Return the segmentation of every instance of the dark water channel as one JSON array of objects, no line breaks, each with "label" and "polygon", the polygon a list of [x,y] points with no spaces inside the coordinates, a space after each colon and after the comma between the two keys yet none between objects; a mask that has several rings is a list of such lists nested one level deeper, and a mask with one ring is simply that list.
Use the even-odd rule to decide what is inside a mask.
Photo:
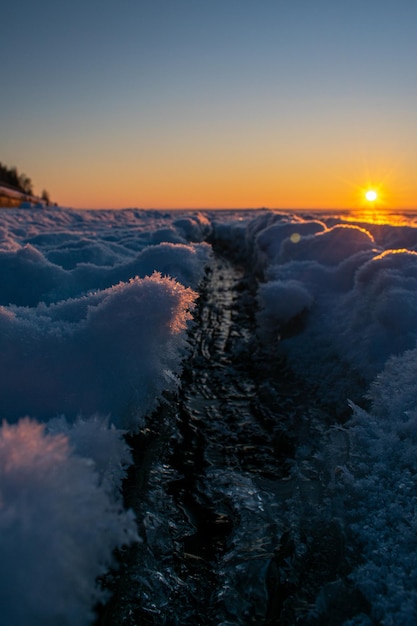
[{"label": "dark water channel", "polygon": [[[218,254],[201,290],[196,320],[189,337],[190,348],[178,396],[165,402],[139,435],[129,438],[135,460],[125,484],[125,503],[136,511],[142,542],[119,555],[120,567],[102,582],[112,594],[107,605],[101,608],[97,626],[182,625],[204,626],[321,624],[338,625],[366,608],[359,594],[347,583],[351,557],[343,526],[343,512],[332,482],[332,468],[343,461],[348,451],[343,432],[329,428],[333,420],[293,376],[283,360],[258,343],[254,323],[255,306],[250,281],[243,269]],[[322,448],[331,437],[333,460]]]}]

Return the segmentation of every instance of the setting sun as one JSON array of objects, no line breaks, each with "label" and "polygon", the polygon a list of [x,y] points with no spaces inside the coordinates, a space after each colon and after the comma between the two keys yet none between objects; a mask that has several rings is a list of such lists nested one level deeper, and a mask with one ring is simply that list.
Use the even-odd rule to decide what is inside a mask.
[{"label": "setting sun", "polygon": [[378,197],[378,196],[377,192],[373,189],[366,190],[365,197],[368,202],[375,202]]}]

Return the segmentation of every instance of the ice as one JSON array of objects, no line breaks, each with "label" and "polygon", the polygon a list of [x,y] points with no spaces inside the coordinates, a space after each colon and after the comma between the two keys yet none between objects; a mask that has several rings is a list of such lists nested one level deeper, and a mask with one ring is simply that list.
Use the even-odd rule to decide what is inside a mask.
[{"label": "ice", "polygon": [[[138,539],[132,513],[123,509],[120,487],[132,458],[124,436],[144,428],[156,406],[179,386],[183,359],[188,349],[187,338],[198,290],[213,256],[211,243],[248,268],[258,308],[255,312],[258,340],[266,345],[265,355],[284,355],[301,381],[334,409],[334,418],[351,448],[341,461],[335,451],[337,436],[327,436],[328,448],[318,451],[316,441],[311,449],[326,469],[331,491],[338,494],[337,510],[363,553],[351,576],[372,606],[372,618],[385,624],[413,624],[417,609],[416,477],[417,401],[417,225],[411,220],[400,226],[345,220],[343,216],[269,211],[238,212],[184,211],[76,211],[58,208],[2,209],[0,215],[0,416],[4,421],[0,431],[0,600],[5,625],[92,624],[95,604],[102,594],[96,578],[110,567],[113,549]],[[293,473],[310,462],[309,446],[298,446]],[[242,502],[251,496],[249,479],[240,480]],[[247,507],[253,530],[261,511]],[[228,584],[237,573],[232,568],[224,574]]]},{"label": "ice", "polygon": [[[278,352],[284,350],[297,373],[322,394],[324,400],[341,406],[354,394],[363,405],[366,390],[369,404],[367,410],[351,402],[352,418],[340,432],[347,442],[342,460],[332,462],[330,487],[344,499],[344,522],[357,543],[361,558],[349,577],[370,603],[372,619],[381,624],[413,624],[417,614],[417,544],[416,540],[417,516],[415,485],[417,474],[416,453],[417,431],[417,282],[416,227],[366,224],[338,224],[334,217],[321,229],[313,219],[311,230],[298,218],[261,216],[248,225],[240,245],[255,258],[254,269],[262,279],[258,289],[259,310],[257,317],[260,337]],[[334,438],[329,438],[328,451],[322,449],[320,458],[337,459]],[[359,615],[351,623],[370,623],[369,616]],[[316,601],[319,616],[323,593]],[[290,325],[302,316],[302,324]]]},{"label": "ice", "polygon": [[0,384],[2,428],[0,432],[0,561],[2,622],[16,626],[64,624],[80,626],[93,623],[95,604],[104,596],[95,580],[111,566],[113,549],[137,540],[135,521],[132,512],[123,510],[120,486],[132,457],[122,435],[139,430],[165,393],[176,389],[196,294],[190,287],[197,287],[210,260],[210,246],[201,240],[211,231],[208,219],[197,213],[176,221],[172,216],[136,211],[106,212],[76,212],[58,209],[2,210],[0,234]]}]

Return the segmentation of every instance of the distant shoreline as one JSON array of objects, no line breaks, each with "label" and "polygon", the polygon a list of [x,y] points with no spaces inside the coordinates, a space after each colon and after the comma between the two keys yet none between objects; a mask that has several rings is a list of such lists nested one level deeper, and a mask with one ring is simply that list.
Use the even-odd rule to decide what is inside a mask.
[{"label": "distant shoreline", "polygon": [[44,203],[41,198],[23,192],[4,183],[0,183],[0,208],[18,208],[24,203],[28,203],[31,205],[45,204]]}]

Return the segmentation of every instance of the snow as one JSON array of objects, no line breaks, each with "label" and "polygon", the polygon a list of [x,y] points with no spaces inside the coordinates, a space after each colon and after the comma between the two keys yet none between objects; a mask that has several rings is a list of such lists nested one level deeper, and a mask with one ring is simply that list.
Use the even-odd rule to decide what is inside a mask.
[{"label": "snow", "polygon": [[297,374],[344,414],[351,399],[350,421],[343,424],[353,450],[343,470],[332,474],[344,502],[346,521],[363,547],[363,561],[351,575],[371,604],[374,618],[384,624],[413,624],[417,610],[416,479],[417,395],[417,227],[412,218],[402,225],[348,222],[338,215],[293,214],[272,211],[244,212],[80,211],[47,207],[26,209],[2,209],[0,215],[0,389],[2,426],[0,430],[0,599],[4,623],[15,625],[92,624],[94,605],[102,594],[96,580],[111,565],[113,549],[138,539],[133,513],[123,509],[119,488],[131,459],[123,434],[141,429],[165,393],[177,389],[197,292],[212,255],[210,236],[238,259],[249,261],[257,287],[257,333],[270,352],[284,353]]},{"label": "snow", "polygon": [[3,423],[0,433],[0,473],[1,477],[0,544],[1,559],[0,564],[0,601],[3,623],[18,626],[30,624],[65,624],[77,626],[91,623],[93,604],[102,596],[92,583],[97,575],[104,572],[112,558],[112,548],[134,540],[137,534],[132,514],[122,510],[120,504],[100,482],[100,472],[93,463],[73,453],[67,437],[62,434],[46,434],[44,426],[23,417],[16,426]]},{"label": "snow", "polygon": [[[369,384],[384,365],[389,356],[414,347],[417,339],[416,313],[417,301],[416,283],[417,255],[413,249],[384,249],[380,240],[378,244],[370,231],[362,226],[341,223],[328,227],[317,221],[281,217],[281,221],[258,231],[252,225],[251,230],[255,233],[252,243],[254,264],[263,281],[258,289],[261,312],[258,317],[262,337],[281,334],[284,338],[280,346],[287,354],[292,364],[303,376],[326,386],[332,379],[334,395],[349,394],[344,386],[346,377],[342,375],[343,367],[351,369]],[[295,337],[285,338],[285,326],[290,320],[291,306],[293,319],[304,311],[306,315],[304,332]],[[383,239],[401,244],[401,231],[407,243],[412,240],[409,227],[392,227],[390,236],[386,227]],[[271,295],[274,289],[280,304]]]},{"label": "snow", "polygon": [[[416,457],[417,429],[417,278],[416,226],[390,226],[334,224],[334,217],[321,229],[315,221],[281,216],[272,225],[262,216],[247,227],[255,266],[263,281],[258,288],[259,311],[257,316],[260,338],[286,353],[296,371],[328,399],[343,404],[353,393],[363,405],[366,388],[369,405],[366,410],[353,402],[351,418],[344,426],[350,452],[346,463],[331,470],[332,480],[344,505],[345,522],[362,548],[361,561],[350,576],[370,603],[374,621],[388,626],[413,624],[417,618],[417,518],[416,495],[417,470]],[[290,324],[302,316],[302,323],[295,334],[289,331]],[[360,623],[369,624],[369,619],[364,615]],[[362,381],[357,388],[354,379]],[[266,227],[257,229],[257,222]],[[330,445],[330,454],[336,453]]]},{"label": "snow", "polygon": [[103,595],[95,580],[111,566],[113,549],[138,540],[133,513],[123,510],[120,495],[121,482],[132,457],[122,434],[138,430],[161,399],[162,393],[176,388],[196,291],[210,257],[210,246],[200,241],[210,233],[210,222],[200,214],[180,218],[133,211],[117,212],[76,212],[58,209],[26,210],[2,210],[0,236],[0,393],[2,426],[0,430],[0,565],[2,622],[22,626],[60,623],[77,626],[92,623],[94,605]]},{"label": "snow", "polygon": [[284,325],[312,307],[314,299],[312,295],[304,287],[299,281],[289,279],[288,281],[272,280],[264,284],[260,290],[258,299],[261,311],[258,315],[258,321],[261,328]]},{"label": "snow", "polygon": [[72,421],[78,414],[89,415],[96,413],[111,414],[113,423],[122,428],[134,428],[141,425],[141,419],[155,407],[155,402],[163,390],[171,388],[174,375],[178,373],[179,357],[195,293],[172,279],[155,273],[142,279],[135,278],[79,298],[61,301],[55,304],[30,307],[9,306],[0,308],[0,344],[4,371],[0,380],[3,418],[14,420],[23,415],[29,415],[45,421],[63,412]]}]

